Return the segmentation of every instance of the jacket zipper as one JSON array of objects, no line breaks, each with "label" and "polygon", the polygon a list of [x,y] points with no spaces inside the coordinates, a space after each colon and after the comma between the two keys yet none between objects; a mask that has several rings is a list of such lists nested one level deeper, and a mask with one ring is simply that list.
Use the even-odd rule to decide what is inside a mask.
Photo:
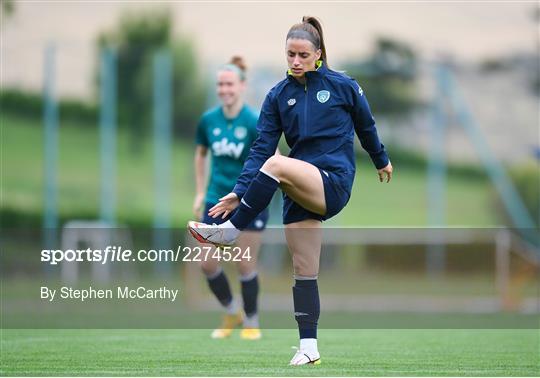
[{"label": "jacket zipper", "polygon": [[308,98],[307,76],[305,79],[304,89],[305,93],[304,110],[304,128],[303,126],[304,137],[307,136],[307,108],[309,96]]}]

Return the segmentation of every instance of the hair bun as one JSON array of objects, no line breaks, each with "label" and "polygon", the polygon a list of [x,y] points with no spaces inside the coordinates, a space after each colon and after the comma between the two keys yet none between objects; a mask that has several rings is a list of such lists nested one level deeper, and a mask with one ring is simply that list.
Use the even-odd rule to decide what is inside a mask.
[{"label": "hair bun", "polygon": [[247,69],[247,67],[244,60],[241,56],[236,55],[232,57],[230,61],[230,64],[236,65],[241,71],[245,72]]}]

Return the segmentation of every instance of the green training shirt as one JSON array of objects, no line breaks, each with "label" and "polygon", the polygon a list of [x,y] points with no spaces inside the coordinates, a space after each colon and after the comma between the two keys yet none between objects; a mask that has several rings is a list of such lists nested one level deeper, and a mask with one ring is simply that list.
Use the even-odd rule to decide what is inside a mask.
[{"label": "green training shirt", "polygon": [[259,116],[249,107],[245,104],[235,119],[227,119],[221,106],[211,109],[203,114],[197,127],[196,144],[204,146],[210,150],[211,158],[210,175],[205,199],[207,203],[217,203],[219,198],[231,192],[242,170],[244,162],[248,155],[251,146],[257,136],[256,126]]}]

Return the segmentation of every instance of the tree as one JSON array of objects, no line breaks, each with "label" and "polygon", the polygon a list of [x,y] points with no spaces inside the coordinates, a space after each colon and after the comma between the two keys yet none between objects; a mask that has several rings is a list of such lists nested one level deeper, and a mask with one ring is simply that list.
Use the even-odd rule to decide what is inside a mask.
[{"label": "tree", "polygon": [[152,119],[153,97],[153,57],[159,51],[165,49],[170,50],[174,60],[173,69],[173,120],[177,134],[190,135],[194,129],[198,118],[203,110],[205,95],[202,83],[198,81],[197,64],[195,54],[191,42],[184,39],[173,40],[171,36],[172,23],[169,11],[163,10],[150,13],[135,14],[131,13],[123,16],[118,27],[114,30],[105,32],[99,36],[98,45],[100,50],[105,47],[113,47],[117,53],[118,80],[117,84],[118,102],[118,110],[120,123],[130,128],[133,142],[132,144],[134,151],[139,151],[140,142],[144,137]]},{"label": "tree", "polygon": [[1,4],[2,18],[7,18],[13,14],[15,10],[15,4],[14,0],[1,0]]},{"label": "tree", "polygon": [[356,79],[367,94],[372,108],[376,114],[395,115],[403,115],[414,109],[419,103],[415,95],[415,81],[417,73],[417,59],[414,50],[407,44],[390,38],[383,37],[376,39],[374,51],[371,56],[364,62],[354,62],[346,65],[347,73]]}]

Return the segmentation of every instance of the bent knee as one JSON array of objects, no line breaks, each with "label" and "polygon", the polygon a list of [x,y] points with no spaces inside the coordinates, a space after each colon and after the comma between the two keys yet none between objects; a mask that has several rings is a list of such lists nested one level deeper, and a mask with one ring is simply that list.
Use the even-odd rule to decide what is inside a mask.
[{"label": "bent knee", "polygon": [[286,158],[280,155],[274,155],[267,159],[261,168],[261,170],[263,170],[268,173],[269,173],[278,178],[281,178]]}]

